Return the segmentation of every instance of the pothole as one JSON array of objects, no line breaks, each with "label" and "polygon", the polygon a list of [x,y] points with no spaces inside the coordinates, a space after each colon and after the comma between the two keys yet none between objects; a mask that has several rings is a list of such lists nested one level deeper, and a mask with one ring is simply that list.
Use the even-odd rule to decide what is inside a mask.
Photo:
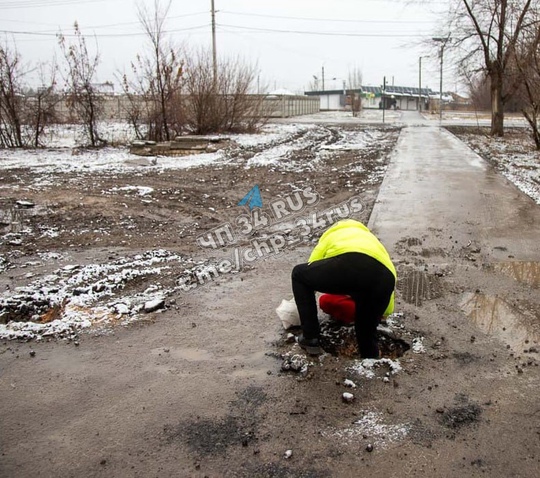
[{"label": "pothole", "polygon": [[416,306],[421,306],[424,301],[433,299],[442,296],[442,288],[440,280],[438,276],[429,274],[423,271],[413,270],[405,270],[400,273],[397,284],[397,288],[405,301]]},{"label": "pothole", "polygon": [[537,321],[518,310],[516,306],[512,305],[500,297],[487,295],[480,293],[465,293],[460,303],[460,308],[483,332],[494,336],[508,345],[517,353],[523,353],[540,342],[540,332]]},{"label": "pothole", "polygon": [[540,262],[528,261],[510,261],[506,262],[495,263],[491,266],[496,272],[500,272],[514,279],[519,282],[523,283],[535,288],[540,288]]},{"label": "pothole", "polygon": [[[353,326],[342,326],[330,322],[321,324],[321,347],[328,353],[335,356],[341,356],[350,358],[357,357],[358,351],[357,343],[354,328]],[[381,330],[377,330],[377,336],[381,357],[393,359],[401,357],[411,348],[409,343],[391,333]]]}]

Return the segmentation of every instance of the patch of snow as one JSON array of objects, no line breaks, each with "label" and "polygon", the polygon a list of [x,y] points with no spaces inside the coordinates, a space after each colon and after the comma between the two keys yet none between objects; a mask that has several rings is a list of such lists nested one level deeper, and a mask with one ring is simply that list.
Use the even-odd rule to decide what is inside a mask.
[{"label": "patch of snow", "polygon": [[[114,173],[140,171],[142,166],[132,164],[128,161],[140,159],[140,157],[130,153],[126,148],[119,148],[107,147],[95,150],[88,150],[82,149],[76,157],[72,155],[71,149],[56,149],[22,150],[18,149],[0,150],[0,169],[32,168],[34,172],[60,173],[73,172],[85,173],[100,172]],[[159,157],[154,165],[145,166],[145,169],[159,170],[178,169],[184,169],[211,164],[225,159],[221,152],[180,157]],[[40,176],[33,185],[34,187],[50,185],[50,182],[44,182]]]},{"label": "patch of snow", "polygon": [[2,255],[0,255],[0,272],[2,272],[8,269],[9,263],[8,259]]},{"label": "patch of snow", "polygon": [[153,192],[154,188],[150,187],[140,186],[126,186],[122,187],[114,187],[109,190],[109,191],[114,192],[121,191],[132,192],[136,192],[139,196],[144,196]]},{"label": "patch of snow", "polygon": [[37,254],[41,260],[46,261],[61,260],[65,257],[61,254],[56,252],[40,252]]},{"label": "patch of snow", "polygon": [[[71,334],[78,330],[99,324],[105,325],[116,320],[118,315],[133,315],[141,311],[147,303],[158,300],[163,302],[163,297],[171,291],[161,290],[157,286],[149,288],[141,294],[137,294],[128,298],[116,299],[105,305],[96,305],[97,301],[114,295],[115,291],[123,288],[131,281],[139,277],[158,274],[169,268],[169,264],[190,262],[178,255],[164,250],[155,250],[129,258],[121,258],[112,263],[83,265],[75,264],[67,265],[23,287],[18,287],[13,291],[7,291],[0,295],[0,307],[3,315],[9,318],[9,311],[27,310],[31,321],[25,322],[11,321],[0,326],[0,338],[14,339],[19,338],[29,339],[52,335],[60,335]],[[49,317],[55,319],[47,322]]]},{"label": "patch of snow", "polygon": [[425,344],[424,346],[423,340],[424,342],[424,337],[417,337],[412,340],[412,352],[418,354],[425,353],[426,351]]},{"label": "patch of snow", "polygon": [[401,365],[399,361],[386,358],[380,359],[363,359],[354,361],[353,365],[348,368],[347,370],[363,377],[370,379],[376,376],[375,370],[381,368],[388,368],[391,374],[396,374],[402,370]]},{"label": "patch of snow", "polygon": [[384,449],[391,445],[399,442],[406,438],[411,427],[407,424],[384,424],[382,412],[372,411],[365,411],[363,416],[358,420],[354,422],[352,426],[344,429],[333,429],[321,432],[323,436],[331,438],[338,438],[340,443],[343,441],[346,443],[356,443],[365,436],[377,447]]},{"label": "patch of snow", "polygon": [[146,312],[152,312],[163,307],[165,302],[164,298],[157,298],[152,300],[151,300],[144,303],[143,310]]},{"label": "patch of snow", "polygon": [[292,123],[294,124],[270,124],[264,126],[261,133],[257,134],[245,134],[235,135],[231,137],[237,144],[243,147],[261,147],[290,140],[295,136],[309,129],[315,128],[315,125],[300,125]]},{"label": "patch of snow", "polygon": [[60,234],[60,230],[59,232],[58,228],[47,228],[49,229],[44,229],[40,237],[44,237],[55,238],[59,236]]}]

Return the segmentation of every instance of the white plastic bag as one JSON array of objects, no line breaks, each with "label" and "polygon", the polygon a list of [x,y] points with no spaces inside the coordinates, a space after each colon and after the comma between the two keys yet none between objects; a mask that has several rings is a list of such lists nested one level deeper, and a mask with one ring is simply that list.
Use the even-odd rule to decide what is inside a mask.
[{"label": "white plastic bag", "polygon": [[280,305],[276,308],[276,312],[281,321],[283,326],[286,330],[292,327],[296,326],[300,326],[300,319],[297,308],[294,298],[289,300],[283,299]]}]

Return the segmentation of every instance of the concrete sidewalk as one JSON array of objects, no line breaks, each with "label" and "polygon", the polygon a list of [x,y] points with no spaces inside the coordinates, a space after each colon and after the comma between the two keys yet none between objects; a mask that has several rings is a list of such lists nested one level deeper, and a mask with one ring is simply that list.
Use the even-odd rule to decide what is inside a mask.
[{"label": "concrete sidewalk", "polygon": [[[391,252],[397,253],[395,246],[398,241],[411,238],[424,239],[424,247],[435,248],[447,246],[450,235],[455,245],[464,246],[470,241],[478,245],[492,260],[508,260],[509,256],[516,260],[540,260],[540,208],[528,197],[522,193],[463,143],[446,130],[432,126],[411,126],[403,129],[395,150],[371,217],[369,225]],[[417,125],[421,124],[420,115],[414,111],[404,115],[404,120]]]},{"label": "concrete sidewalk", "polygon": [[[540,297],[538,293],[540,270],[540,208],[453,135],[437,127],[420,125],[416,114],[409,119],[417,125],[403,128],[368,225],[387,247],[398,269],[398,291],[395,311],[402,312],[404,325],[429,343],[412,374],[422,389],[414,415],[424,420],[458,410],[466,420],[454,423],[447,440],[439,439],[434,441],[429,462],[430,474],[425,469],[417,476],[484,476],[497,477],[518,476],[527,477],[538,476],[538,425],[540,374]],[[423,450],[416,448],[409,454],[413,468],[424,454]]]}]

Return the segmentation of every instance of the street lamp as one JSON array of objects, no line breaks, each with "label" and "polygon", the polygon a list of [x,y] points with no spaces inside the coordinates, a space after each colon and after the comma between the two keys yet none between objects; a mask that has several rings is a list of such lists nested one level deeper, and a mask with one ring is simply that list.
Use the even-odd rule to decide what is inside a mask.
[{"label": "street lamp", "polygon": [[343,89],[343,93],[345,96],[346,92],[346,80],[342,78],[336,77],[332,78],[333,81],[341,80],[342,81]]},{"label": "street lamp", "polygon": [[440,102],[439,106],[440,112],[439,117],[440,115],[440,122],[442,122],[442,102],[443,80],[443,55],[446,44],[449,40],[450,36],[446,37],[433,37],[432,40],[436,42],[441,42],[440,57]]}]

